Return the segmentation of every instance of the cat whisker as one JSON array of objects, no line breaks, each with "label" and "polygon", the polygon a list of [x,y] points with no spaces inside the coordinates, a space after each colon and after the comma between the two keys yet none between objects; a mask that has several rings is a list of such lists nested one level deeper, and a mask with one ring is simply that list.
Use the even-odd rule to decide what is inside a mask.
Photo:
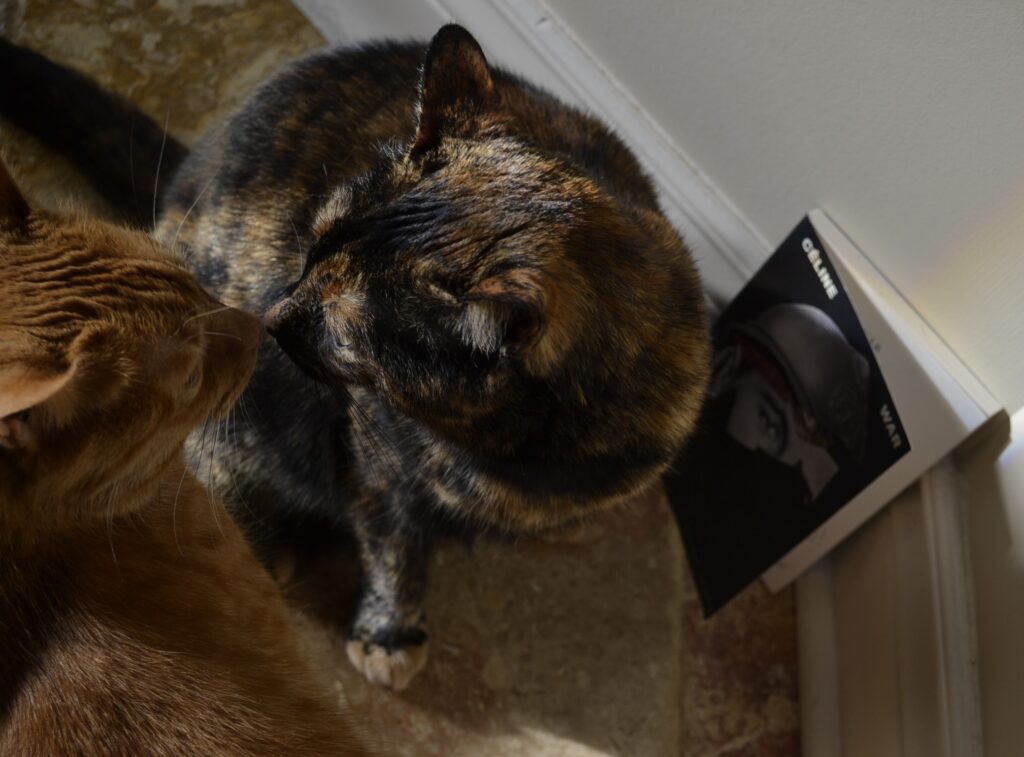
[{"label": "cat whisker", "polygon": [[183,466],[182,474],[179,480],[174,500],[172,504],[172,533],[179,555],[183,557],[183,554],[179,540],[176,525],[176,519],[177,507],[182,488],[185,478],[188,473],[188,464]]},{"label": "cat whisker", "polygon": [[[354,413],[349,416],[359,427],[361,434],[372,448],[374,455],[388,468],[390,473],[400,479],[404,476],[400,453],[392,439],[352,396],[346,389],[342,389],[346,396],[348,408]],[[329,396],[324,386],[317,382],[318,389],[323,396]]]},{"label": "cat whisker", "polygon": [[246,425],[250,426],[254,425],[252,415],[250,412],[250,408],[252,404],[252,400],[248,392],[243,392],[242,394],[236,402],[236,405]]},{"label": "cat whisker", "polygon": [[219,423],[215,431],[214,439],[211,449],[209,472],[208,480],[210,485],[205,487],[209,506],[213,520],[222,539],[226,538],[219,516],[219,508],[213,492],[213,469],[216,458],[216,451],[222,429],[226,430],[225,424]]},{"label": "cat whisker", "polygon": [[136,214],[141,215],[139,212],[139,199],[137,193],[134,169],[134,137],[135,121],[132,119],[129,130],[129,171],[133,202],[135,206]]},{"label": "cat whisker", "polygon": [[[233,467],[227,465],[226,470],[226,476],[233,493],[233,502],[250,510],[245,498],[238,484]],[[235,422],[236,416],[235,412],[238,407],[238,402],[229,411],[224,427],[226,443],[232,443],[232,437],[237,438],[237,433],[235,429]]]},{"label": "cat whisker", "polygon": [[194,320],[199,318],[217,314],[232,309],[228,306],[224,306],[203,312],[195,314],[185,319],[181,324],[175,334],[179,333],[187,324]]},{"label": "cat whisker", "polygon": [[289,219],[294,234],[297,247],[299,254],[300,264],[299,275],[301,276],[305,267],[306,255],[305,251],[303,250],[299,236],[293,220]]},{"label": "cat whisker", "polygon": [[221,332],[211,331],[208,330],[203,333],[210,336],[218,336],[233,339],[239,342],[243,342],[244,340],[236,335]]},{"label": "cat whisker", "polygon": [[[344,387],[339,387],[347,399],[347,408],[354,412],[348,416],[361,432],[361,436],[369,444],[375,457],[385,464],[391,474],[396,475],[400,474],[401,468],[392,443],[378,427],[375,423]],[[332,399],[326,387],[319,382],[315,382],[316,391],[326,400]]]},{"label": "cat whisker", "polygon": [[156,229],[156,211],[160,170],[165,149],[169,122],[169,109],[165,118],[162,140],[157,163],[155,176],[152,203],[152,228]]},{"label": "cat whisker", "polygon": [[[172,533],[179,555],[183,556],[183,554],[177,532],[177,506],[185,478],[188,474],[189,470],[189,466],[186,461],[181,475],[172,507]],[[201,449],[205,447],[205,439],[210,420],[208,417],[204,422],[201,440]],[[201,465],[202,452],[201,450],[199,460]],[[195,471],[198,473],[198,464]]]},{"label": "cat whisker", "polygon": [[[203,429],[200,441],[200,448],[196,460],[195,471],[197,476],[201,474],[201,469],[204,461],[207,435],[212,418],[207,418],[203,425]],[[212,482],[208,479],[205,488],[209,491]],[[210,472],[212,473],[212,458],[211,456]],[[175,538],[177,543],[177,535],[175,531]]]},{"label": "cat whisker", "polygon": [[171,250],[176,250],[176,245],[178,237],[183,226],[186,221],[216,177],[212,176],[205,184],[185,213],[179,223],[176,230],[170,246]]},{"label": "cat whisker", "polygon": [[113,532],[113,508],[118,486],[116,482],[111,487],[108,497],[107,508],[107,528],[108,540],[111,551],[113,561],[116,565],[118,561],[114,545]]}]

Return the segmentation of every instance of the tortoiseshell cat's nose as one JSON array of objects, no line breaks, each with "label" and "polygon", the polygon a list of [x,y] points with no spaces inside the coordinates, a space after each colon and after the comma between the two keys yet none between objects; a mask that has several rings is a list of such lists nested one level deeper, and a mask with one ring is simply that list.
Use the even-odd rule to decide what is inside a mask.
[{"label": "tortoiseshell cat's nose", "polygon": [[270,335],[276,337],[276,333],[281,327],[281,318],[283,301],[277,303],[265,312],[261,318],[263,326]]},{"label": "tortoiseshell cat's nose", "polygon": [[309,313],[290,297],[285,297],[265,312],[262,319],[264,328],[298,367],[315,380],[326,381],[329,377],[323,366],[323,360],[317,353],[315,337],[319,321],[315,314]]},{"label": "tortoiseshell cat's nose", "polygon": [[295,319],[298,306],[289,293],[274,304],[264,313],[261,320],[264,329],[275,339],[279,339],[289,327],[289,323]]}]

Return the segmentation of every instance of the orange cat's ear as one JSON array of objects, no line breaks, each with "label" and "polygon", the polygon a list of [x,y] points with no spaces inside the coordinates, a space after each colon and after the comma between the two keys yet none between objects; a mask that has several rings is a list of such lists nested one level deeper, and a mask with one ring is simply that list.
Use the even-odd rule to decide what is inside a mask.
[{"label": "orange cat's ear", "polygon": [[46,373],[20,366],[0,367],[0,447],[8,449],[23,449],[31,447],[36,439],[31,419],[25,417],[25,412],[51,399],[67,386],[73,374],[73,368],[61,373]]},{"label": "orange cat's ear", "polygon": [[9,225],[22,226],[29,213],[29,208],[13,180],[5,164],[0,159],[0,225]]},{"label": "orange cat's ear", "polygon": [[413,154],[421,153],[436,146],[444,134],[470,134],[477,127],[480,116],[493,109],[496,103],[494,82],[485,57],[477,41],[461,26],[450,24],[441,28],[431,41],[425,60],[421,84],[418,127],[412,150]]}]

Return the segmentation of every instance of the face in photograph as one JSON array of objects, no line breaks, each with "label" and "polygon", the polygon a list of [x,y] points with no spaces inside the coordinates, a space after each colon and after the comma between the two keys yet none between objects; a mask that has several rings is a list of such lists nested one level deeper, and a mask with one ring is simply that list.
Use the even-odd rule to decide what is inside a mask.
[{"label": "face in photograph", "polygon": [[735,380],[732,409],[729,414],[726,428],[729,435],[748,450],[761,452],[791,468],[799,468],[811,501],[815,500],[839,470],[838,465],[827,449],[810,441],[810,435],[799,409],[795,407],[789,398],[776,392],[757,371],[747,370]]},{"label": "face in photograph", "polygon": [[822,310],[805,304],[787,303],[766,309],[747,322],[730,327],[727,344],[717,354],[711,394],[731,403],[724,426],[729,437],[749,451],[762,453],[801,475],[809,501],[814,501],[839,472],[844,461],[853,464],[862,457],[867,408],[867,361],[850,346],[836,324]]}]

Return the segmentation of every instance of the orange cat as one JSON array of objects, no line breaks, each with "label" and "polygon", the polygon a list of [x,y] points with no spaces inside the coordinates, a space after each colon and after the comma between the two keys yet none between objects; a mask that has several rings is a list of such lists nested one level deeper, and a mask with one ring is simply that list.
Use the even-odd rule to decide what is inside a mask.
[{"label": "orange cat", "polygon": [[252,372],[262,330],[256,318],[218,304],[148,236],[96,221],[31,211],[0,162],[0,754],[364,754],[347,723],[300,656],[282,599],[218,501],[214,501],[183,466],[183,442],[187,434],[211,415],[225,415]]}]

